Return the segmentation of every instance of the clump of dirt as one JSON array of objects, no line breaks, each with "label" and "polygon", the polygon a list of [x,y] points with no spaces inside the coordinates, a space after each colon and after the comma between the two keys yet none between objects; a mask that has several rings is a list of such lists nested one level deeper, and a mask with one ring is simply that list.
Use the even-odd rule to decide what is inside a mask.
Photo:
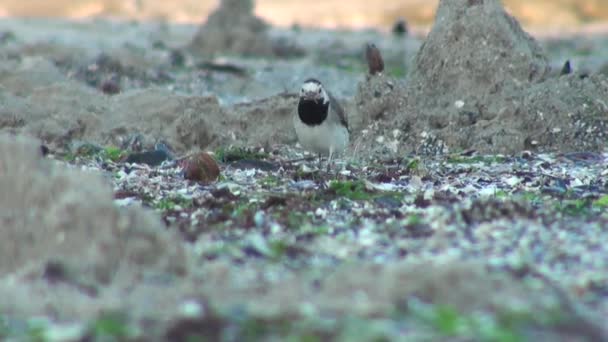
[{"label": "clump of dirt", "polygon": [[204,56],[213,56],[219,54],[231,54],[250,55],[269,56],[273,54],[272,42],[268,35],[268,25],[261,19],[254,15],[254,4],[253,0],[223,0],[217,10],[210,14],[205,24],[200,27],[191,44],[192,50]]},{"label": "clump of dirt", "polygon": [[356,95],[354,101],[356,106],[356,110],[352,111],[349,117],[349,123],[354,131],[358,131],[373,122],[382,121],[389,121],[393,118],[394,108],[399,108],[405,106],[405,88],[404,83],[384,73],[366,77],[366,81],[359,83]]},{"label": "clump of dirt", "polygon": [[505,12],[499,0],[459,0],[455,1],[441,1],[436,16],[435,24],[415,58],[412,72],[408,79],[408,91],[416,95],[413,100],[417,102],[424,101],[424,105],[448,107],[455,101],[471,98],[483,99],[489,95],[500,94],[505,89],[520,88],[543,80],[549,70],[548,61],[538,43],[522,29],[515,19]]},{"label": "clump of dirt", "polygon": [[[186,260],[184,252],[176,237],[163,229],[159,219],[135,207],[122,210],[114,205],[110,186],[98,176],[68,169],[49,160],[42,160],[39,146],[34,141],[21,137],[4,134],[0,136],[0,188],[3,194],[0,199],[1,214],[0,221],[2,228],[0,242],[0,276],[18,272],[28,272],[34,269],[47,269],[43,273],[52,278],[61,277],[77,286],[112,283],[119,271],[123,271],[135,278],[143,272],[155,270],[162,273],[183,274],[186,270]],[[68,273],[74,277],[60,275]]]},{"label": "clump of dirt", "polygon": [[[268,146],[278,143],[293,143],[296,139],[293,129],[292,117],[296,111],[298,98],[296,94],[287,93],[283,93],[271,97],[259,100],[235,105],[230,110],[234,112],[236,120],[233,126],[241,128],[243,133],[240,138],[245,140],[245,147],[249,144],[259,144],[264,146]],[[231,142],[237,144],[243,144],[242,140]]]},{"label": "clump of dirt", "polygon": [[[104,130],[108,134],[108,138],[94,139],[121,146],[135,134],[141,134],[149,141],[156,141],[156,139],[165,139],[171,148],[181,153],[186,151],[206,148],[222,136],[217,127],[226,127],[228,121],[223,110],[215,96],[181,96],[160,88],[150,88],[143,90],[129,92],[113,97],[114,116],[115,120],[110,120]],[[231,131],[227,126],[226,132]],[[142,121],[148,124],[141,125]]]},{"label": "clump of dirt", "polygon": [[[379,78],[369,78],[359,85],[357,101],[360,116],[376,120],[383,114],[392,119],[378,123],[389,129],[399,128],[402,133],[397,148],[392,148],[393,152],[405,153],[438,154],[461,150],[473,149],[486,153],[515,153],[525,149],[548,151],[599,150],[605,147],[605,130],[608,120],[606,77],[599,75],[586,78],[579,75],[567,75],[549,78],[550,67],[542,50],[536,41],[522,30],[517,21],[507,14],[498,0],[467,0],[445,1],[440,2],[435,25],[413,61],[413,70],[401,95],[378,89]],[[374,141],[364,144],[376,148]]]}]

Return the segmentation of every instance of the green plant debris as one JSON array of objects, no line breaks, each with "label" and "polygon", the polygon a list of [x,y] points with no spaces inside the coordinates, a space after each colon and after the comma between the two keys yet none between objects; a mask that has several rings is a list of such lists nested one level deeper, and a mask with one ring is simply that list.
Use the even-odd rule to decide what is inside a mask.
[{"label": "green plant debris", "polygon": [[514,198],[519,198],[524,201],[529,203],[534,206],[542,204],[543,200],[541,196],[538,194],[533,192],[527,191],[523,192],[522,192],[514,194]]},{"label": "green plant debris", "polygon": [[100,156],[104,159],[110,160],[114,162],[117,162],[127,155],[127,153],[119,148],[117,147],[112,146],[108,146],[101,151]]},{"label": "green plant debris", "polygon": [[503,199],[508,197],[509,195],[506,191],[502,190],[497,190],[494,195],[497,198]]},{"label": "green plant debris", "polygon": [[242,202],[237,205],[232,207],[230,214],[230,216],[234,219],[241,219],[251,215],[257,210],[257,204],[255,203],[246,202]]},{"label": "green plant debris", "polygon": [[265,186],[268,187],[272,187],[277,186],[280,184],[281,180],[279,177],[273,175],[269,175],[264,178],[260,180],[260,183]]},{"label": "green plant debris", "polygon": [[604,195],[593,202],[593,206],[599,208],[608,208],[608,195]]},{"label": "green plant debris", "polygon": [[268,256],[272,259],[277,261],[281,259],[287,252],[289,245],[288,243],[282,240],[275,240],[269,242],[269,249],[270,253]]},{"label": "green plant debris", "polygon": [[556,210],[567,216],[571,216],[575,217],[580,216],[585,216],[591,214],[592,210],[592,202],[588,199],[575,199],[577,200],[572,200],[556,201],[554,208]]},{"label": "green plant debris", "polygon": [[62,155],[62,159],[67,162],[71,162],[75,161],[77,156],[74,154],[69,152]]},{"label": "green plant debris", "polygon": [[498,155],[494,156],[489,155],[487,156],[474,156],[470,157],[457,155],[452,155],[447,158],[447,163],[460,164],[479,164],[477,163],[487,164],[502,163],[506,162],[507,158],[503,156]]},{"label": "green plant debris", "polygon": [[97,156],[105,160],[110,160],[114,162],[117,162],[127,155],[127,152],[117,147],[113,146],[109,146],[102,148],[98,146],[93,144],[86,143],[81,145],[72,153],[67,153],[62,157],[66,161],[72,161],[79,157],[91,158]]},{"label": "green plant debris", "polygon": [[531,315],[519,315],[515,316],[508,313],[500,313],[495,316],[490,314],[479,313],[471,314],[462,314],[450,306],[438,304],[427,304],[416,301],[412,301],[408,305],[409,310],[413,316],[424,323],[436,333],[443,337],[454,338],[473,338],[478,341],[483,341],[516,342],[525,340],[520,331],[520,327],[530,323],[535,322]]},{"label": "green plant debris", "polygon": [[422,218],[419,214],[411,214],[407,219],[407,223],[405,223],[409,226],[415,226],[423,223]]},{"label": "green plant debris", "polygon": [[412,172],[418,170],[420,166],[420,159],[418,158],[413,158],[407,162],[406,170],[409,172]]},{"label": "green plant debris", "polygon": [[264,152],[255,151],[251,149],[242,148],[238,147],[231,147],[227,148],[220,148],[215,151],[215,156],[218,161],[223,163],[227,163],[242,160],[262,160],[268,158],[268,154]]},{"label": "green plant debris", "polygon": [[398,78],[403,78],[407,76],[407,68],[403,65],[396,64],[392,64],[387,67],[387,69],[386,73],[391,76]]},{"label": "green plant debris", "polygon": [[308,223],[309,220],[307,215],[301,212],[292,210],[289,210],[287,216],[286,228],[292,230],[299,230]]},{"label": "green plant debris", "polygon": [[192,200],[184,197],[178,196],[173,197],[163,198],[153,204],[153,208],[163,211],[168,211],[189,208],[193,206]]},{"label": "green plant debris", "polygon": [[367,200],[371,198],[371,194],[366,191],[365,183],[362,181],[332,181],[329,186],[329,190],[335,193],[336,195],[353,200]]},{"label": "green plant debris", "polygon": [[45,336],[50,324],[50,322],[45,318],[33,318],[27,321],[27,340],[35,342],[41,342],[46,340]]},{"label": "green plant debris", "polygon": [[124,340],[131,336],[132,332],[128,324],[127,314],[119,312],[106,312],[99,315],[90,325],[89,330],[94,340],[108,340],[109,337],[112,340]]}]

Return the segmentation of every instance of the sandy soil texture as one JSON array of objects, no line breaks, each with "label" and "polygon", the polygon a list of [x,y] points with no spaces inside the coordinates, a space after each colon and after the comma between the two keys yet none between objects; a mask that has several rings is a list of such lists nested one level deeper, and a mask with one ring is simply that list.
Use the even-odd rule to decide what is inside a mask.
[{"label": "sandy soil texture", "polygon": [[[94,339],[187,341],[192,340],[452,340],[509,341],[532,340],[608,340],[603,324],[608,318],[606,228],[608,224],[608,37],[599,34],[538,39],[526,32],[497,0],[446,0],[440,2],[434,25],[427,35],[398,35],[370,30],[355,31],[275,27],[256,15],[252,3],[228,0],[202,25],[108,20],[1,19],[0,28],[0,338],[75,341]],[[345,106],[352,132],[351,145],[330,171],[297,146],[292,124],[300,83],[311,76],[322,80]],[[185,179],[183,156],[210,150],[222,173],[214,183]],[[368,76],[363,47],[372,41],[384,57],[384,72]]]}]

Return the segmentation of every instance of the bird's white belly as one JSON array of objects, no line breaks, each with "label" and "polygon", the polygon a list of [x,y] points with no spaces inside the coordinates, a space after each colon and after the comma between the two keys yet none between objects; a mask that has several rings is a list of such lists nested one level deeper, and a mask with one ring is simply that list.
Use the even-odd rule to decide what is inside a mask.
[{"label": "bird's white belly", "polygon": [[349,135],[347,129],[340,125],[324,122],[323,124],[315,126],[309,126],[296,119],[294,123],[295,130],[299,141],[303,148],[311,152],[318,154],[329,154],[330,150],[334,153],[342,152],[347,146],[349,142]]}]

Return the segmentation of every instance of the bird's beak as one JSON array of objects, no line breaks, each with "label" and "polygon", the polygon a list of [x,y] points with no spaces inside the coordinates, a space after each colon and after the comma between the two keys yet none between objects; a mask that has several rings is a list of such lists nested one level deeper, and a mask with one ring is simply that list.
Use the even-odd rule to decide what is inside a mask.
[{"label": "bird's beak", "polygon": [[303,98],[306,100],[316,100],[317,98],[317,93],[315,92],[306,92],[303,94]]}]

